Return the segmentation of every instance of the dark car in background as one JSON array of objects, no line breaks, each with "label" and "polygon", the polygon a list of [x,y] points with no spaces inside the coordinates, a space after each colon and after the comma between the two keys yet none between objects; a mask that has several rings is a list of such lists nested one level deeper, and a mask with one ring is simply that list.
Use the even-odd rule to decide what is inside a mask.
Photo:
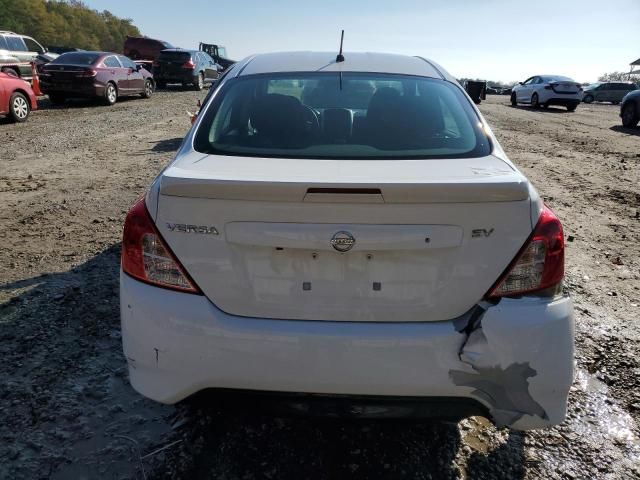
[{"label": "dark car in background", "polygon": [[597,82],[584,88],[583,102],[587,103],[591,103],[595,101],[602,102],[610,102],[614,104],[620,103],[627,93],[637,89],[636,85],[630,82]]},{"label": "dark car in background", "polygon": [[156,83],[159,87],[164,87],[170,83],[179,83],[184,86],[191,85],[197,90],[202,90],[205,84],[210,84],[218,79],[222,67],[216,63],[207,53],[201,51],[180,49],[166,49],[161,52],[153,65],[153,72]]},{"label": "dark car in background", "polygon": [[622,121],[624,127],[631,128],[637,126],[640,121],[640,89],[636,89],[626,94],[622,100],[620,114]]},{"label": "dark car in background", "polygon": [[123,51],[124,55],[134,60],[155,60],[163,49],[176,48],[168,42],[161,40],[144,37],[137,37],[127,36],[124,45]]},{"label": "dark car in background", "polygon": [[60,104],[69,98],[101,98],[109,105],[115,104],[119,97],[135,95],[141,95],[146,98],[150,97],[155,89],[155,85],[152,74],[123,55],[107,52],[96,52],[86,51],[65,53],[52,62],[44,66],[40,75],[41,90],[48,95],[52,103]]},{"label": "dark car in background", "polygon": [[24,80],[17,78],[13,75],[0,72],[0,116],[7,115],[13,122],[22,122],[26,121],[31,111],[37,109],[37,100],[29,84]]}]

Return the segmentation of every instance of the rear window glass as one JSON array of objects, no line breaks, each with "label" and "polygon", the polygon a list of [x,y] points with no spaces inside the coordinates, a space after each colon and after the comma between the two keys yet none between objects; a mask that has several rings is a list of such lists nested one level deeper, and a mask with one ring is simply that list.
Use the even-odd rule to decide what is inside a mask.
[{"label": "rear window glass", "polygon": [[211,106],[207,108],[195,138],[195,147],[199,152],[226,155],[273,157],[347,159],[450,158],[484,156],[490,153],[490,143],[481,128],[478,117],[459,87],[445,81],[421,77],[381,74],[347,73],[301,73],[290,74],[256,75],[229,80],[215,97]]},{"label": "rear window glass", "polygon": [[166,52],[162,51],[159,56],[159,60],[162,60],[172,62],[184,62],[188,61],[191,57],[191,53],[187,52]]},{"label": "rear window glass", "polygon": [[100,53],[82,52],[69,52],[61,55],[50,63],[53,64],[62,64],[85,65],[91,65],[100,57]]}]

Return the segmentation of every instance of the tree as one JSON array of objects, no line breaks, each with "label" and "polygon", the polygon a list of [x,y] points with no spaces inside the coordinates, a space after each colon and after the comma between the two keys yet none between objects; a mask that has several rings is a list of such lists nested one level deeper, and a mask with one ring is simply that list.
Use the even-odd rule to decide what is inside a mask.
[{"label": "tree", "polygon": [[46,46],[67,46],[91,50],[100,50],[121,52],[127,35],[140,36],[140,31],[132,23],[132,19],[121,19],[107,11],[99,12],[89,8],[80,1],[76,0],[0,0],[0,30],[8,30],[31,36]]},{"label": "tree", "polygon": [[636,83],[640,83],[640,74],[634,74],[630,76],[628,72],[622,72],[616,71],[614,72],[606,73],[602,75],[598,78],[598,81],[603,82],[613,82],[632,81]]}]

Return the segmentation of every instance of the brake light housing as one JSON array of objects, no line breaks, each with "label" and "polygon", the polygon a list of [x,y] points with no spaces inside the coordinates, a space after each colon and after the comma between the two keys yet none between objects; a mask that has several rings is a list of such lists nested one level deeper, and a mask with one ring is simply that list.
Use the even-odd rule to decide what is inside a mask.
[{"label": "brake light housing", "polygon": [[195,63],[190,59],[182,65],[183,68],[188,69],[195,69]]},{"label": "brake light housing", "polygon": [[557,294],[561,288],[564,275],[564,236],[562,226],[556,215],[544,204],[535,229],[506,270],[486,294],[487,299],[528,295],[539,296],[547,296]]},{"label": "brake light housing", "polygon": [[77,75],[78,77],[85,78],[92,78],[97,76],[97,71],[93,69],[89,69]]},{"label": "brake light housing", "polygon": [[155,226],[147,210],[144,198],[140,198],[128,212],[125,222],[122,243],[121,264],[122,270],[131,277],[146,283],[159,287],[194,294],[202,294],[165,242]]}]

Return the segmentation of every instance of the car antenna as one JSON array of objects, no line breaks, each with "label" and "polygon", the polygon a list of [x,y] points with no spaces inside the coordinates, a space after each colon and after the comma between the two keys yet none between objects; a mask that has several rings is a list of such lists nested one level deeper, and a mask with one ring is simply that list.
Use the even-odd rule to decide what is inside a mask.
[{"label": "car antenna", "polygon": [[344,62],[345,59],[342,53],[343,51],[344,29],[343,31],[342,29],[341,34],[340,49],[338,54],[336,58],[336,62]]}]

